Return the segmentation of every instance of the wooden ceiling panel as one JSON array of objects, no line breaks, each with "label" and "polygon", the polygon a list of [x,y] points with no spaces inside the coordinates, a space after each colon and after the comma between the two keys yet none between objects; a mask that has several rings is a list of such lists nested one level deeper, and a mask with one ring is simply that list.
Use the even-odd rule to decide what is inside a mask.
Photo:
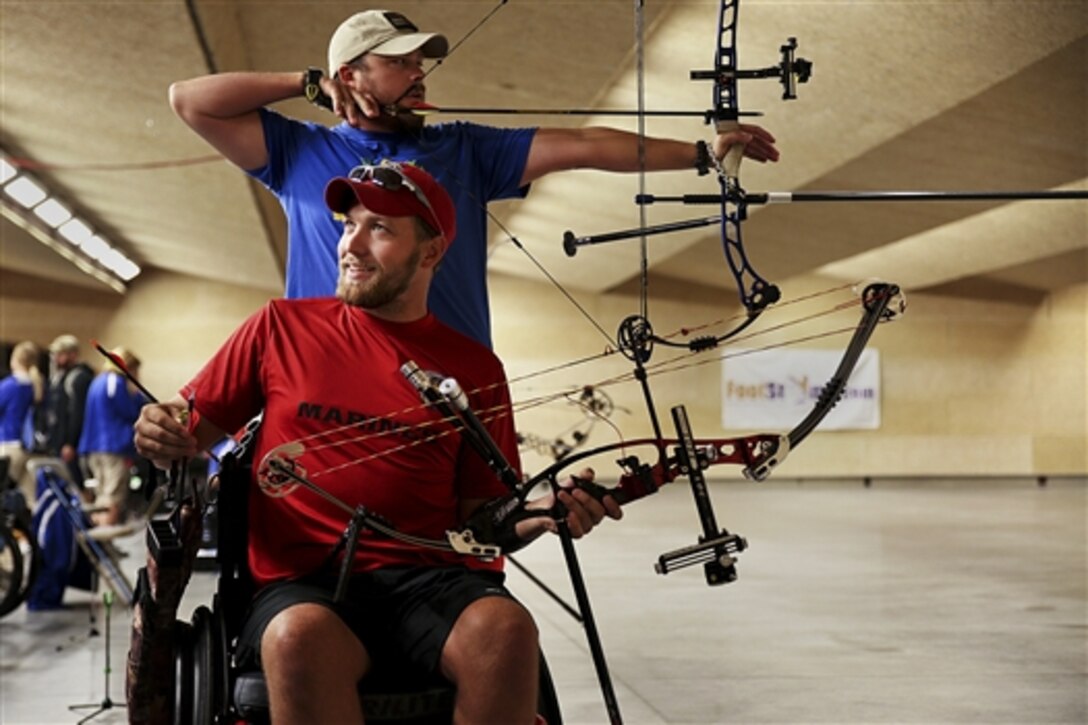
[{"label": "wooden ceiling panel", "polygon": [[[283,220],[272,197],[223,161],[196,163],[213,152],[171,113],[166,98],[168,84],[209,70],[284,70],[324,64],[327,39],[338,22],[360,9],[356,2],[280,3],[216,0],[182,0],[4,3],[0,35],[0,144],[52,166],[36,173],[142,265],[275,291],[282,286]],[[1088,2],[1063,0],[1041,3],[783,3],[746,0],[740,18],[740,67],[775,64],[779,44],[794,35],[815,71],[796,102],[782,103],[774,81],[742,84],[741,106],[765,111],[762,123],[778,136],[783,158],[777,165],[745,165],[743,181],[750,190],[954,188],[1082,188],[1087,174]],[[493,0],[389,2],[387,6],[456,41],[476,28],[467,41],[427,79],[430,99],[440,105],[518,107],[632,107],[636,102],[633,5],[627,0],[507,3],[476,29],[496,4]],[[1031,288],[1069,283],[1051,260],[1079,254],[1076,208],[1053,214],[1029,206],[1043,229],[1016,224],[1048,242],[1035,248],[1008,235],[1000,254],[957,253],[941,235],[985,239],[998,205],[810,205],[754,209],[743,233],[754,265],[768,278],[782,278],[872,255],[891,268],[912,253],[941,249],[939,285],[983,277]],[[562,232],[595,233],[637,226],[637,176],[573,171],[539,181],[526,201],[494,204],[496,214],[562,282],[587,291],[628,288],[639,267],[635,245],[623,243],[584,250],[572,261],[560,250]],[[712,2],[650,2],[644,24],[647,108],[701,108],[709,103],[710,87],[687,80],[687,71],[711,64],[716,18]],[[699,289],[730,289],[715,229],[654,239],[650,249],[654,274]],[[69,285],[72,275],[41,259],[41,249],[12,241],[22,231],[6,224],[3,268],[27,269]],[[655,194],[713,191],[714,181],[678,172],[648,176],[647,189]],[[495,232],[492,269],[537,279],[540,273]],[[649,134],[696,140],[710,134],[699,120],[648,121]],[[714,209],[655,206],[647,210],[650,223],[716,213]],[[500,125],[583,123],[579,118],[476,117]],[[281,110],[324,123],[335,119],[299,100]],[[633,129],[634,120],[585,120]],[[114,164],[108,172],[84,167]]]}]

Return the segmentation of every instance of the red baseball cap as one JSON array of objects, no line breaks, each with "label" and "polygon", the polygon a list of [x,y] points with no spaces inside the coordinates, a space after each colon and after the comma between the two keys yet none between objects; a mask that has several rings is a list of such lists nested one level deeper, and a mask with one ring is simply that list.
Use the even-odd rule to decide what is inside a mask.
[{"label": "red baseball cap", "polygon": [[325,203],[332,212],[346,214],[358,203],[373,212],[393,217],[420,216],[445,237],[447,245],[453,242],[456,232],[456,214],[452,199],[446,191],[429,173],[416,165],[388,163],[374,166],[360,166],[353,170],[350,177],[338,177],[331,180],[325,188]]}]

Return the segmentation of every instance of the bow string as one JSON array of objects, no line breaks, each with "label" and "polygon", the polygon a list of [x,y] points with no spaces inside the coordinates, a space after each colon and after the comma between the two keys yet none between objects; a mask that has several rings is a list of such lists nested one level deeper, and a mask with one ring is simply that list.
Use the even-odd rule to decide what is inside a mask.
[{"label": "bow string", "polygon": [[[723,335],[700,337],[685,343],[674,342],[671,337],[653,334],[646,312],[647,271],[645,245],[643,249],[643,314],[632,316],[622,321],[615,341],[535,258],[506,226],[493,215],[482,200],[475,199],[485,213],[606,338],[610,343],[604,354],[582,360],[598,359],[619,350],[635,363],[635,371],[596,383],[595,387],[637,379],[642,385],[655,437],[664,439],[646,380],[654,366],[647,366],[653,342],[686,348],[691,352],[699,352],[738,335],[780,297],[778,289],[756,273],[745,254],[740,231],[746,212],[744,192],[739,180],[739,168],[744,149],[735,144],[724,160],[715,164],[721,192],[723,247],[746,311],[744,320]],[[736,20],[738,0],[722,0],[718,20],[718,40],[713,71],[692,71],[692,79],[714,79],[714,108],[705,114],[707,122],[713,120],[716,130],[723,132],[736,127],[739,117],[746,114],[738,108],[736,85],[739,78],[779,77],[785,89],[783,98],[794,98],[796,83],[806,81],[811,71],[811,64],[792,55],[797,43],[792,37],[782,48],[782,62],[777,66],[756,71],[739,71],[736,62]],[[642,52],[642,1],[636,0],[635,14],[639,75],[639,110],[644,112]],[[351,426],[344,426],[357,434],[341,440],[313,443],[316,448],[357,443],[368,437]],[[311,472],[315,476],[401,450],[396,448],[340,464],[333,469]],[[466,38],[479,30],[508,0],[502,0],[466,34]],[[405,445],[416,445],[453,432],[446,427]],[[644,167],[643,128],[640,121],[640,166]],[[683,368],[668,360],[659,373]],[[445,168],[446,173],[456,183],[461,183],[455,169]],[[899,291],[886,289],[876,297],[893,298]],[[521,409],[540,403],[531,401],[516,406]],[[829,405],[817,405],[829,409],[837,398],[830,396]],[[314,435],[330,436],[339,429]],[[454,50],[464,42],[464,38],[453,45]],[[806,436],[796,435],[794,445]],[[483,411],[482,416],[494,415],[492,411]],[[438,67],[437,63],[426,72],[431,73]],[[863,347],[868,335],[858,341]],[[855,339],[862,328],[855,328]],[[640,188],[640,197],[645,195],[644,188]]]}]

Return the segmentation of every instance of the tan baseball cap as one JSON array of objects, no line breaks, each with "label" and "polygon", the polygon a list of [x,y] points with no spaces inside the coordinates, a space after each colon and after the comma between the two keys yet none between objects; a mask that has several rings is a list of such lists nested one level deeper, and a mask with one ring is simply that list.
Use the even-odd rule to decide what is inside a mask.
[{"label": "tan baseball cap", "polygon": [[68,334],[62,334],[53,340],[49,347],[50,353],[56,353],[74,351],[78,351],[80,347],[79,340],[74,335]]},{"label": "tan baseball cap", "polygon": [[338,27],[330,39],[328,50],[329,74],[333,77],[342,65],[366,53],[374,53],[380,55],[405,55],[421,48],[426,58],[442,58],[448,53],[448,40],[444,35],[433,33],[421,33],[417,27],[401,13],[384,10],[369,10],[352,15]]}]

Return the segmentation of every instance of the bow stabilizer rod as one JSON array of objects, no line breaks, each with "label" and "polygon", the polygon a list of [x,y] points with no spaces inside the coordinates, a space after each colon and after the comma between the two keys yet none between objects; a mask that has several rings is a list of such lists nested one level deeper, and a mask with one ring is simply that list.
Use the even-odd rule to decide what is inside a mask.
[{"label": "bow stabilizer rod", "polygon": [[[802,202],[920,202],[943,201],[961,202],[974,201],[1061,200],[1088,199],[1088,190],[1010,190],[1006,191],[970,190],[921,190],[875,191],[846,190],[839,191],[785,192],[746,192],[743,203],[750,206]],[[689,205],[718,204],[721,196],[714,194],[688,194],[671,196],[663,195],[642,194],[635,197],[635,204],[646,205],[657,203],[678,203]]]},{"label": "bow stabilizer rod", "polygon": [[[1035,200],[1066,201],[1088,199],[1088,190],[1021,190],[1017,191],[951,190],[847,191],[782,192],[746,192],[743,201],[746,206],[814,202],[969,202]],[[569,230],[564,232],[562,246],[567,256],[574,257],[580,247],[662,234],[716,225],[721,222],[722,217],[716,215],[669,222],[640,229],[631,229],[580,236]],[[687,205],[713,205],[721,203],[721,196],[716,194],[689,194],[670,196],[636,195],[635,203],[642,205],[657,203],[679,203]]]}]

